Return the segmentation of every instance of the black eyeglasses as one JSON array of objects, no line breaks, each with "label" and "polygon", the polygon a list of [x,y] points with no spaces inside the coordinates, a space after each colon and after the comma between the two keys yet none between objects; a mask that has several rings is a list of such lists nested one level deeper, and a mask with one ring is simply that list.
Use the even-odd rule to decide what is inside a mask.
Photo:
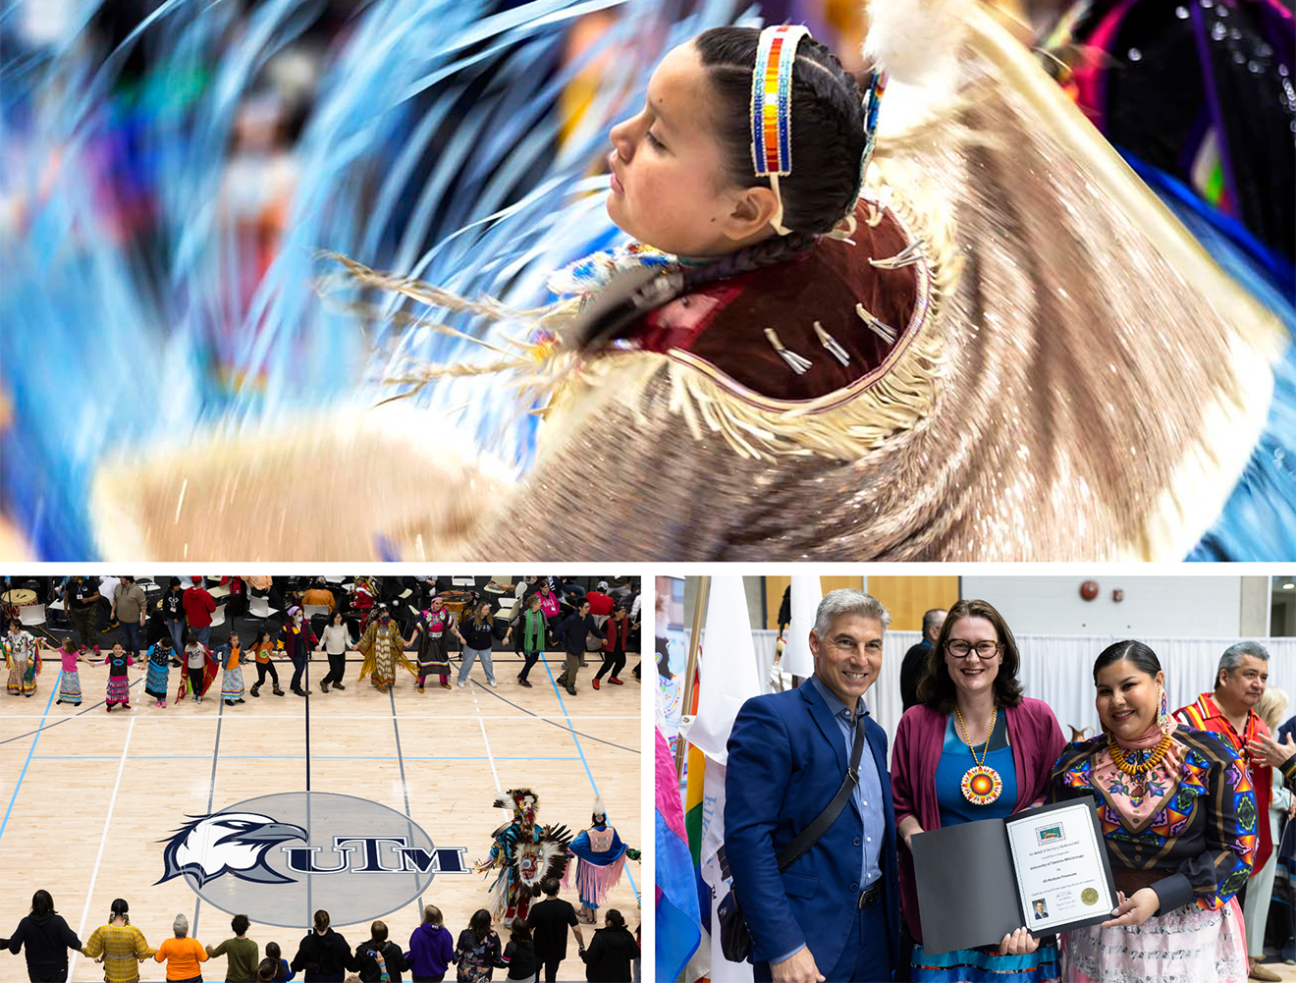
[{"label": "black eyeglasses", "polygon": [[1002,643],[984,640],[973,645],[965,640],[957,639],[946,642],[945,649],[952,656],[959,659],[966,659],[973,650],[982,659],[991,659],[1002,649]]}]

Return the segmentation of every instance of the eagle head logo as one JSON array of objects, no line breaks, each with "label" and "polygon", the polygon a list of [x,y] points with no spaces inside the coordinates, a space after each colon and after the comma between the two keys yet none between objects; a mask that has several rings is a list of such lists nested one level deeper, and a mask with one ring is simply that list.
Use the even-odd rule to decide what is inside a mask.
[{"label": "eagle head logo", "polygon": [[287,883],[296,881],[270,868],[266,862],[266,854],[272,846],[293,839],[307,840],[307,830],[294,824],[279,822],[270,817],[256,813],[236,812],[189,818],[194,820],[175,832],[167,841],[164,853],[165,871],[158,884],[184,874],[194,875],[200,887],[227,873],[241,879],[259,883]]}]

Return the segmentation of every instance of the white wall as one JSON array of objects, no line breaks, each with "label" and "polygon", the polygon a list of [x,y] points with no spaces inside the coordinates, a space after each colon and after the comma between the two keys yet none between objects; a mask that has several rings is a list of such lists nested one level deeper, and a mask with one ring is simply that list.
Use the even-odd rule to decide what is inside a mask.
[{"label": "white wall", "polygon": [[[1158,636],[1236,639],[1239,635],[1241,594],[1241,578],[1192,576],[1152,577],[1127,574],[1076,575],[1070,576],[963,576],[961,597],[985,599],[1000,611],[1015,635],[1110,635],[1122,637]],[[1080,597],[1080,584],[1091,578],[1099,584],[1099,596],[1088,603]],[[1117,604],[1111,599],[1114,588],[1124,590],[1124,600]]]}]

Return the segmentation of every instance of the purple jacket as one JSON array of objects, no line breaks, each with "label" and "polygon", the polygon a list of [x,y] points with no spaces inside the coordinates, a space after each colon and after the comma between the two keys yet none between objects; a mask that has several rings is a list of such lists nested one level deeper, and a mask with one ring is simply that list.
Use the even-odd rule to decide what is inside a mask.
[{"label": "purple jacket", "polygon": [[405,954],[405,961],[410,964],[413,975],[430,977],[439,975],[445,972],[453,959],[454,948],[451,932],[443,926],[435,925],[429,922],[424,922],[415,929],[410,938],[410,951]]},{"label": "purple jacket", "polygon": [[[910,708],[901,718],[895,736],[891,772],[895,817],[897,825],[906,816],[916,816],[925,832],[941,827],[936,788],[936,775],[949,716],[921,704]],[[1020,705],[1004,709],[1016,773],[1018,796],[1013,811],[1017,812],[1042,802],[1046,795],[1052,766],[1058,761],[1067,743],[1051,708],[1041,701],[1024,697]],[[921,943],[921,926],[912,855],[904,846],[903,838],[897,836],[900,857],[899,872],[903,915],[915,942]]]}]

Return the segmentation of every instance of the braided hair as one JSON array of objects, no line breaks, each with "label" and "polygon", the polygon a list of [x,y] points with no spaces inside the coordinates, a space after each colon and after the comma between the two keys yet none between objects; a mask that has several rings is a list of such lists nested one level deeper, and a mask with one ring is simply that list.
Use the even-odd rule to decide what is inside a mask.
[{"label": "braided hair", "polygon": [[[576,334],[581,350],[594,349],[624,335],[642,315],[717,281],[788,261],[811,248],[852,210],[860,192],[866,135],[862,96],[857,82],[828,48],[807,35],[798,46],[792,77],[792,173],[779,181],[788,236],[773,236],[701,265],[664,274],[654,269],[635,269],[617,276],[583,309]],[[760,31],[754,28],[720,27],[704,31],[693,42],[707,71],[717,107],[718,133],[729,181],[741,187],[771,186],[768,177],[756,177],[751,147],[750,103]]]}]

